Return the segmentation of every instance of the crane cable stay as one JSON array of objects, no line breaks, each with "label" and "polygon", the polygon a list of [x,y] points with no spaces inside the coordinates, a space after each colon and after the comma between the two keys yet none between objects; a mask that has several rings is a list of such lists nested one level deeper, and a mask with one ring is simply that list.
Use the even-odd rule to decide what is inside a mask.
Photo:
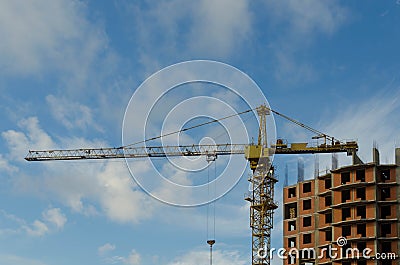
[{"label": "crane cable stay", "polygon": [[336,139],[335,138],[324,133],[294,119],[289,117],[289,116],[283,114],[270,108],[266,108],[270,111],[277,115],[282,117],[291,122],[312,132],[316,134],[316,136],[313,136],[312,139],[316,139],[323,138],[325,139],[325,145],[327,140],[331,141],[332,145],[335,143],[335,140],[340,142],[338,143],[344,143],[341,141]]}]

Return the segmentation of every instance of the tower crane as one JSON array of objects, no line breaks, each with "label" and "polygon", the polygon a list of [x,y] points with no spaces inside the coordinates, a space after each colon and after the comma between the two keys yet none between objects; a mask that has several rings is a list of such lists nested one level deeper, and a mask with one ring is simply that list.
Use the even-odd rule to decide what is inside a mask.
[{"label": "tower crane", "polygon": [[[250,202],[250,226],[252,230],[252,265],[261,265],[270,264],[271,232],[273,225],[273,213],[278,206],[274,199],[274,186],[277,181],[271,159],[273,154],[305,154],[345,152],[353,157],[353,163],[359,161],[357,156],[358,146],[357,141],[348,141],[344,142],[325,134],[268,107],[264,104],[255,109],[259,117],[258,138],[257,143],[245,144],[188,145],[180,146],[126,146],[114,148],[87,148],[63,150],[46,150],[38,151],[30,150],[25,158],[28,161],[76,160],[93,159],[137,158],[150,157],[185,156],[199,156],[216,157],[222,155],[232,155],[239,154],[244,155],[249,162],[252,175],[249,179],[252,185],[252,192],[245,199]],[[272,113],[278,115],[316,134],[313,139],[323,138],[325,143],[315,146],[311,146],[307,143],[286,143],[281,138],[271,145],[267,143],[267,116]],[[267,252],[263,255],[259,255],[260,248]],[[195,128],[211,122],[206,123],[194,126]],[[239,114],[252,111],[248,110]],[[148,140],[156,139],[160,136]]]}]

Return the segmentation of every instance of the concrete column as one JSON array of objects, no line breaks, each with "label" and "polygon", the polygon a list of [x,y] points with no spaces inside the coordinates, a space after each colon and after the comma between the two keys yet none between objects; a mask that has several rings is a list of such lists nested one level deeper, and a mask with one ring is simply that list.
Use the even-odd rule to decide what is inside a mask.
[{"label": "concrete column", "polygon": [[358,156],[356,152],[354,152],[353,151],[352,156],[353,165],[360,165],[364,164],[363,162]]},{"label": "concrete column", "polygon": [[338,158],[336,153],[332,153],[332,158],[331,156],[332,160],[332,168],[330,169],[334,170],[338,168]]},{"label": "concrete column", "polygon": [[297,179],[298,183],[305,181],[304,180],[304,159],[301,157],[299,157],[298,160],[298,181]]},{"label": "concrete column", "polygon": [[373,162],[377,165],[379,165],[380,161],[380,158],[379,151],[375,146],[373,149]]}]

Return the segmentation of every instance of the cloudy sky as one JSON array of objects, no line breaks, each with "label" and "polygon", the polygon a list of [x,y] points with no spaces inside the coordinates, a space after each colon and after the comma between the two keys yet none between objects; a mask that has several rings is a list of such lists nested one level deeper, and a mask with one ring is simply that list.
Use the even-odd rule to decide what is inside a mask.
[{"label": "cloudy sky", "polygon": [[[315,128],[341,139],[357,139],[360,146],[360,157],[365,161],[371,161],[371,149],[375,141],[381,152],[381,162],[393,164],[394,148],[400,146],[399,125],[400,103],[400,2],[395,0],[379,1],[308,1],[229,0],[91,1],[58,0],[14,1],[0,0],[0,92],[0,265],[111,264],[145,265],[158,264],[179,265],[208,264],[208,247],[205,241],[211,236],[216,238],[214,264],[250,264],[249,207],[242,196],[248,190],[247,173],[238,172],[239,182],[229,193],[216,202],[215,234],[206,227],[213,227],[213,218],[207,218],[207,206],[187,208],[171,206],[154,199],[141,190],[132,179],[125,161],[26,162],[24,158],[29,149],[73,148],[121,146],[124,112],[133,93],[150,75],[172,64],[195,59],[215,60],[229,64],[244,72],[257,83],[273,108]],[[177,182],[185,184],[201,183],[200,178],[221,171],[220,167],[226,165],[226,159],[222,158],[198,175],[178,172],[163,161],[154,162],[158,169],[173,176]],[[289,183],[296,182],[298,156],[276,156],[275,161],[278,179],[276,200],[280,200],[285,164],[289,169]],[[293,141],[308,141],[312,135],[276,117],[276,136]],[[276,212],[273,247],[282,247],[282,207]],[[312,178],[314,156],[303,156],[306,166],[306,178]],[[207,102],[202,108],[212,110],[215,119],[228,113]],[[226,102],[234,101],[229,94],[209,89],[209,97],[225,98]],[[320,156],[320,171],[328,169],[330,156]],[[135,168],[151,177],[143,161],[138,161]],[[249,138],[244,137],[242,143],[257,137],[257,131],[249,130]],[[204,131],[181,137],[189,142]],[[185,94],[196,95],[202,89],[194,87]],[[217,141],[225,138],[214,127]],[[344,156],[340,156],[341,166],[350,161]],[[166,99],[157,113],[163,113]],[[175,196],[164,189],[165,196]]]}]

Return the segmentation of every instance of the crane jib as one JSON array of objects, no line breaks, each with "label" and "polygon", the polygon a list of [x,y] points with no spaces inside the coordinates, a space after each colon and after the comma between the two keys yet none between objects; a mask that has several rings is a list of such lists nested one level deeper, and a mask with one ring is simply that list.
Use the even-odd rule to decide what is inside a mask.
[{"label": "crane jib", "polygon": [[[25,158],[28,161],[40,161],[63,160],[96,159],[129,158],[159,157],[180,156],[191,156],[224,155],[245,154],[246,147],[253,146],[245,144],[219,144],[215,145],[199,145],[177,146],[161,146],[139,147],[117,148],[90,148],[84,149],[56,150],[30,151]],[[268,150],[269,155],[278,154],[303,154],[324,153],[345,152],[349,155],[358,150],[358,146],[356,142],[348,142],[343,144],[310,146],[306,143],[293,143],[285,146],[279,145],[272,145]]]}]

